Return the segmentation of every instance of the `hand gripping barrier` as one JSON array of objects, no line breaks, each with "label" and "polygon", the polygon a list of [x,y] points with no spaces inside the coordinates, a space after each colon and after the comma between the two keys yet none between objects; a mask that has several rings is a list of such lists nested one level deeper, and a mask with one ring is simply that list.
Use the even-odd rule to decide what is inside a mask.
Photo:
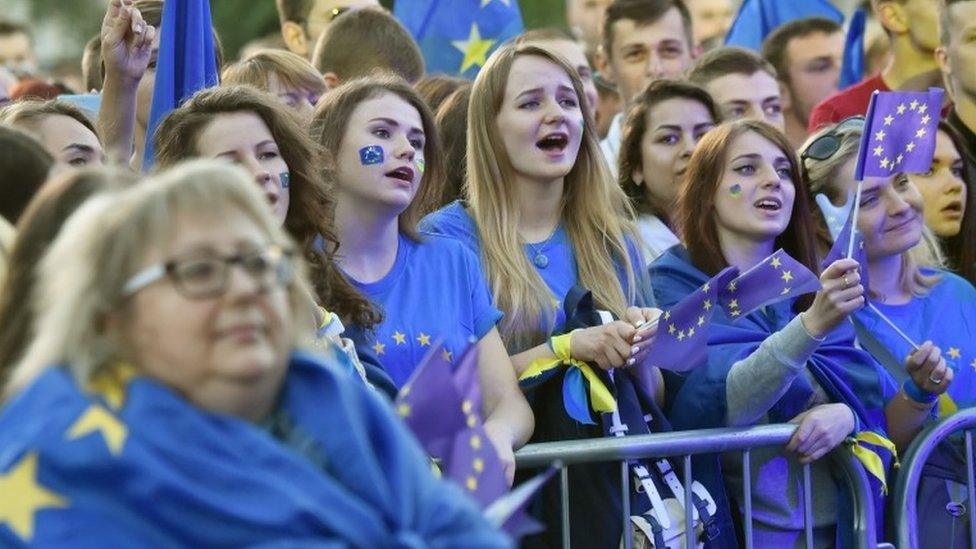
[{"label": "hand gripping barrier", "polygon": [[[524,469],[546,467],[560,461],[562,541],[563,548],[570,548],[568,464],[619,461],[621,465],[623,516],[623,532],[630,533],[630,475],[626,460],[644,458],[682,457],[684,461],[684,504],[686,517],[693,516],[691,455],[739,451],[742,455],[742,467],[745,505],[743,510],[745,547],[753,548],[750,455],[751,449],[786,445],[796,428],[792,423],[741,428],[727,428],[681,431],[622,437],[539,443],[525,446],[515,454],[517,466]],[[875,548],[874,505],[867,476],[860,463],[843,443],[826,457],[852,492],[853,499],[853,537],[856,548]],[[813,542],[810,469],[809,463],[803,467],[804,523],[807,546],[812,548]],[[685,528],[685,547],[695,547],[694,528]],[[631,549],[631,535],[623,535],[625,549]],[[976,415],[972,415],[974,425]]]}]

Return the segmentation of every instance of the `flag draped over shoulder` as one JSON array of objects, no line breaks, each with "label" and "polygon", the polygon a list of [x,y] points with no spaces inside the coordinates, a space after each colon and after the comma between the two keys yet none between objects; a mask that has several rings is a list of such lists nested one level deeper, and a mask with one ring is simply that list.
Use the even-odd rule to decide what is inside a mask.
[{"label": "flag draped over shoulder", "polygon": [[471,78],[475,76],[493,51],[507,40],[523,33],[523,23],[517,0],[398,0],[394,6],[394,15],[409,31],[419,45],[425,60],[427,73],[455,75]]},{"label": "flag draped over shoulder", "polygon": [[510,543],[484,521],[475,505],[451,485],[435,480],[420,448],[384,402],[356,380],[315,356],[294,354],[271,426],[262,427],[236,418],[204,412],[159,383],[143,376],[120,375],[94,383],[89,393],[80,389],[65,367],[52,367],[3,408],[0,424],[0,546],[73,546],[236,547],[261,545],[335,547],[365,547],[484,544],[504,548]]},{"label": "flag draped over shoulder", "polygon": [[737,46],[758,51],[766,37],[775,29],[781,25],[796,19],[816,16],[828,18],[843,24],[843,13],[827,0],[744,0],[736,17],[726,37],[725,45]]},{"label": "flag draped over shoulder", "polygon": [[874,92],[868,108],[854,178],[859,181],[867,177],[888,177],[896,173],[924,173],[930,169],[934,151],[943,93],[942,88],[931,88],[926,92]]},{"label": "flag draped over shoulder", "polygon": [[163,6],[154,90],[146,136],[145,153],[142,166],[144,171],[149,169],[154,161],[153,135],[160,122],[173,110],[199,90],[219,85],[219,77],[213,38],[209,0],[166,0]]},{"label": "flag draped over shoulder", "polygon": [[[894,448],[887,440],[884,407],[897,390],[892,379],[872,357],[854,346],[854,331],[848,322],[828,334],[806,364],[806,368],[832,402],[840,402],[849,405],[862,429],[852,443],[869,473],[878,498],[885,485],[885,473],[894,456]],[[791,309],[794,300],[788,299],[735,319],[724,311],[716,314],[709,336],[708,361],[706,365],[691,372],[677,391],[669,398],[670,418],[675,429],[693,429],[725,426],[727,414],[726,385],[727,375],[735,363],[748,357],[772,334],[784,328],[796,316]],[[663,306],[676,302],[708,280],[707,276],[691,264],[686,251],[679,246],[668,251],[651,266],[656,299]],[[771,423],[785,423],[805,410],[815,389],[807,375],[799,375],[767,413]],[[838,497],[848,497],[845,490],[839,490]],[[850,520],[842,512],[837,520]]]}]

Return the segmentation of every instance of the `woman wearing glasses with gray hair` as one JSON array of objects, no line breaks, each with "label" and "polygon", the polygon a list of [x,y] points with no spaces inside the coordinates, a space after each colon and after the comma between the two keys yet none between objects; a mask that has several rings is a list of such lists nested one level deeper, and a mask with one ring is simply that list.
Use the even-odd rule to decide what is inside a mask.
[{"label": "woman wearing glasses with gray hair", "polygon": [[441,545],[506,546],[508,542],[483,521],[474,505],[452,487],[433,478],[423,453],[381,399],[351,377],[345,354],[330,346],[324,356],[303,352],[316,333],[303,266],[294,256],[294,245],[276,222],[252,180],[237,168],[204,162],[179,167],[132,188],[95,197],[72,215],[40,265],[36,304],[35,337],[10,378],[0,419],[0,483],[20,505],[13,519],[0,512],[0,545],[55,545],[87,539],[107,545],[215,546],[336,544],[359,547]]}]

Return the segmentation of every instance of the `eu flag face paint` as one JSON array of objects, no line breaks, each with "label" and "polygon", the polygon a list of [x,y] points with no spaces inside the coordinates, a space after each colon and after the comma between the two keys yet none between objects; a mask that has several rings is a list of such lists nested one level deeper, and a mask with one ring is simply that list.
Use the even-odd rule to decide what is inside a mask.
[{"label": "eu flag face paint", "polygon": [[382,147],[378,145],[369,145],[360,149],[359,152],[361,164],[365,166],[383,163],[385,158],[384,152]]}]

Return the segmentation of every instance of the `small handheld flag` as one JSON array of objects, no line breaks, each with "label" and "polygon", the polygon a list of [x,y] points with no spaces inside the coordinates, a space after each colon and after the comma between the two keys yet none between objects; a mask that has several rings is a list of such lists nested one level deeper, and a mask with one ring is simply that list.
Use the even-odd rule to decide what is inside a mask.
[{"label": "small handheld flag", "polygon": [[509,493],[501,497],[484,510],[484,516],[492,525],[508,533],[513,539],[517,540],[525,536],[542,531],[544,527],[527,514],[528,505],[539,491],[561,467],[561,463],[557,462],[544,471],[518,486]]},{"label": "small handheld flag", "polygon": [[719,289],[719,302],[730,318],[734,320],[747,316],[754,311],[767,305],[790,298],[819,290],[821,286],[818,277],[806,267],[780,249],[775,252],[724,286]]},{"label": "small handheld flag", "polygon": [[926,92],[874,92],[869,105],[855,172],[855,180],[860,181],[867,177],[887,177],[897,173],[922,173],[929,170],[933,156],[943,94],[942,88],[931,88]]},{"label": "small handheld flag", "polygon": [[718,294],[720,288],[728,285],[738,274],[738,268],[728,267],[707,282],[699,289],[684,298],[661,315],[656,322],[660,326],[651,345],[646,349],[643,363],[676,372],[687,372],[705,363],[707,356],[708,328],[712,317],[718,306]]}]

